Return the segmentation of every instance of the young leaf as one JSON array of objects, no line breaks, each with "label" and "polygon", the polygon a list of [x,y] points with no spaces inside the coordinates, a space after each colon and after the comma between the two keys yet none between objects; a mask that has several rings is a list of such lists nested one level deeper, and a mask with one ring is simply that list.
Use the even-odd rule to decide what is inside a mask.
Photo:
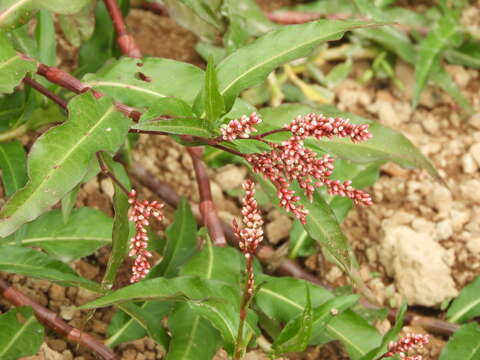
[{"label": "young leaf", "polygon": [[[255,304],[269,317],[277,321],[287,322],[302,313],[306,305],[305,286],[309,287],[311,295],[312,306],[315,308],[323,304],[328,300],[333,298],[333,295],[326,290],[305,281],[292,278],[275,278],[263,276],[258,280],[266,282],[259,289],[255,297]],[[312,344],[317,344],[336,339],[341,341],[345,345],[348,352],[352,359],[356,360],[367,354],[370,350],[378,346],[381,341],[381,337],[377,330],[360,317],[351,311],[347,310],[334,318],[326,324],[319,322],[314,324],[313,331]],[[321,330],[321,326],[326,326],[325,331]],[[320,334],[325,334],[320,340],[319,338]],[[320,330],[316,330],[318,325]]]},{"label": "young leaf", "polygon": [[7,196],[10,196],[19,189],[24,186],[27,181],[26,162],[26,154],[23,145],[17,140],[9,142],[0,143],[0,167],[2,171],[2,180],[5,192]]},{"label": "young leaf", "polygon": [[388,345],[392,342],[396,340],[402,328],[404,321],[405,314],[407,309],[407,305],[403,304],[398,311],[396,315],[396,320],[394,325],[384,336],[381,345],[371,351],[365,356],[360,360],[373,360],[378,359],[384,354],[388,351]]},{"label": "young leaf", "polygon": [[313,255],[316,251],[315,244],[315,240],[311,237],[298,220],[295,220],[291,229],[289,237],[289,256],[292,260],[299,256],[308,256]]},{"label": "young leaf", "polygon": [[148,106],[164,97],[174,97],[191,104],[199,91],[203,82],[204,74],[202,70],[190,64],[162,58],[146,58],[141,60],[130,58],[121,58],[105,66],[94,74],[88,74],[82,79],[86,84],[102,92],[109,94],[117,100],[130,106],[141,107]]},{"label": "young leaf", "polygon": [[466,360],[478,360],[480,357],[480,325],[474,322],[463,326],[458,330],[454,334],[450,339],[441,352],[439,360],[455,360],[459,359]]},{"label": "young leaf", "polygon": [[61,208],[63,219],[64,224],[68,223],[71,212],[73,209],[75,205],[80,187],[81,184],[77,184],[61,201]]},{"label": "young leaf", "polygon": [[358,27],[375,25],[371,22],[320,20],[314,22],[298,25],[287,26],[265,34],[252,43],[238,50],[223,60],[217,67],[217,72],[220,94],[225,98],[227,109],[231,107],[236,96],[244,89],[260,83],[267,77],[270,72],[280,65],[301,57],[305,56],[319,44],[326,41],[338,39],[347,31]]},{"label": "young leaf", "polygon": [[44,328],[37,320],[33,313],[32,308],[28,307],[18,307],[8,311],[0,316],[0,327],[2,330],[0,333],[0,358],[3,360],[16,360],[37,353],[43,341],[44,333]]},{"label": "young leaf", "polygon": [[[113,347],[121,343],[132,341],[145,337],[147,334],[146,324],[147,319],[141,319],[137,316],[133,317],[122,310],[118,310],[111,319],[107,331],[107,339],[105,343],[108,347]],[[153,319],[153,322],[160,323],[159,319],[161,319],[171,311],[172,307],[172,303],[167,302],[149,301],[137,306],[136,312],[132,306],[128,303],[127,310],[131,314],[146,314],[143,316],[149,319]],[[160,333],[162,341],[160,344],[165,348],[168,343],[167,338],[162,335],[165,331],[162,326]]]},{"label": "young leaf", "polygon": [[296,318],[289,321],[275,340],[272,346],[274,353],[278,355],[289,352],[299,352],[305,350],[309,343],[310,338],[312,334],[313,324],[313,315],[310,296],[309,288],[306,286],[307,301],[302,314]]},{"label": "young leaf", "polygon": [[69,104],[69,120],[62,124],[52,128],[42,135],[35,143],[30,152],[28,164],[29,181],[25,187],[15,193],[0,212],[0,236],[4,237],[10,234],[27,222],[32,221],[61,199],[81,181],[86,173],[89,162],[97,151],[104,150],[110,152],[115,152],[123,142],[127,134],[130,120],[117,111],[111,100],[106,96],[96,100],[90,91],[74,98]]},{"label": "young leaf", "polygon": [[0,240],[0,244],[17,245],[34,247],[38,247],[44,250],[56,258],[65,261],[69,261],[90,255],[97,249],[111,242],[112,219],[100,211],[92,208],[85,207],[73,210],[68,222],[63,222],[63,216],[60,210],[56,209],[46,213],[34,221],[25,225],[19,230],[20,236],[13,234]]},{"label": "young leaf", "polygon": [[224,100],[218,89],[218,85],[216,71],[214,63],[212,58],[210,58],[207,67],[205,77],[205,83],[203,91],[204,101],[204,106],[207,120],[212,124],[216,122],[225,111],[225,107]]},{"label": "young leaf", "polygon": [[416,65],[416,77],[414,93],[412,99],[414,108],[417,104],[421,93],[426,84],[429,77],[432,72],[433,68],[441,53],[449,44],[458,42],[461,37],[460,28],[458,21],[452,14],[446,14],[440,18],[438,23],[434,30],[429,33],[425,39],[421,41],[418,58]]},{"label": "young leaf", "polygon": [[37,43],[38,49],[38,61],[47,65],[52,66],[56,66],[56,39],[55,28],[53,20],[53,14],[49,11],[45,10],[41,10],[37,15],[37,23],[35,31],[35,35]]},{"label": "young leaf", "polygon": [[463,288],[460,294],[453,302],[450,306],[447,313],[447,319],[452,322],[461,323],[469,320],[475,317],[480,315],[480,275],[475,280]]},{"label": "young leaf", "polygon": [[[119,185],[114,182],[114,195],[113,200],[114,214],[114,218],[112,236],[112,248],[105,273],[102,282],[102,290],[107,291],[112,289],[119,268],[123,261],[125,256],[128,251],[129,239],[129,224],[128,213],[130,206],[128,200],[128,196]],[[106,165],[116,178],[126,189],[130,189],[131,185],[128,175],[122,165],[116,162],[110,157],[101,152],[101,157]]]},{"label": "young leaf", "polygon": [[91,281],[81,277],[74,272],[69,266],[53,258],[46,254],[28,248],[6,245],[0,246],[0,271],[11,272],[43,279],[55,282],[65,286],[69,286],[82,287],[89,290],[98,291],[98,285]]},{"label": "young leaf", "polygon": [[189,259],[197,251],[197,229],[196,222],[188,201],[183,197],[179,203],[175,212],[174,218],[174,222],[167,228],[166,232],[167,242],[163,252],[163,258],[161,263],[151,276],[161,275],[168,278],[175,277],[178,273],[179,267]]},{"label": "young leaf", "polygon": [[179,303],[169,316],[168,323],[172,336],[166,358],[166,360],[211,360],[221,345],[221,337],[218,331],[206,320],[192,311],[187,304]]},{"label": "young leaf", "polygon": [[239,294],[238,289],[235,289],[221,282],[213,280],[206,280],[195,277],[177,277],[172,279],[162,278],[141,281],[132,285],[117,290],[103,297],[93,301],[81,307],[85,309],[89,308],[102,307],[133,300],[136,301],[152,299],[163,300],[170,300],[175,297],[183,296],[187,301],[188,306],[199,315],[208,319],[215,328],[220,331],[224,340],[225,348],[228,352],[232,352],[234,347],[239,320],[238,312],[239,306]]},{"label": "young leaf", "polygon": [[[26,74],[36,70],[36,65],[34,61],[29,59],[24,58],[16,52],[7,36],[2,32],[0,30],[0,93],[11,93],[14,89],[21,81]],[[0,6],[0,22],[2,15]]]}]

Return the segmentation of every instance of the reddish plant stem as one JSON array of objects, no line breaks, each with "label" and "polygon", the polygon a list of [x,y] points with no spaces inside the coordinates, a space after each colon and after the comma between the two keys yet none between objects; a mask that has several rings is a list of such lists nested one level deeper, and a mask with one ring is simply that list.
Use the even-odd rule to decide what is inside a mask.
[{"label": "reddish plant stem", "polygon": [[56,94],[52,92],[39,83],[28,76],[26,76],[23,80],[24,83],[36,90],[60,106],[65,110],[67,110],[67,102],[59,96]]},{"label": "reddish plant stem", "polygon": [[170,135],[169,133],[160,131],[150,130],[133,129],[129,129],[129,133],[145,134],[160,135]]},{"label": "reddish plant stem", "polygon": [[215,245],[223,247],[227,245],[226,239],[216,207],[213,201],[210,182],[206,168],[201,158],[203,151],[202,147],[187,147],[187,151],[191,157],[196,176],[200,198],[200,211],[203,221],[209,232],[210,237]]},{"label": "reddish plant stem", "polygon": [[168,16],[168,10],[163,6],[158,3],[154,2],[148,2],[144,1],[141,3],[133,6],[144,10],[150,11],[158,15],[163,16]]},{"label": "reddish plant stem", "polygon": [[107,9],[112,20],[114,26],[117,33],[117,41],[120,48],[123,54],[130,57],[135,58],[142,58],[142,54],[140,50],[137,46],[134,39],[131,35],[127,33],[126,27],[120,10],[116,1],[117,0],[104,0],[105,5]]},{"label": "reddish plant stem", "polygon": [[97,160],[99,164],[102,173],[110,178],[115,184],[119,186],[122,191],[128,196],[130,195],[130,191],[122,184],[108,168],[105,164],[101,156],[101,152],[100,151],[96,153]]},{"label": "reddish plant stem", "polygon": [[286,25],[291,24],[300,24],[311,21],[316,20],[322,17],[322,14],[318,13],[307,12],[295,11],[280,11],[278,12],[270,12],[266,14],[267,18],[273,22]]},{"label": "reddish plant stem", "polygon": [[[275,263],[274,270],[278,275],[289,276],[305,280],[329,290],[334,290],[332,287],[324,283],[314,275],[306,271],[294,261],[286,258],[275,259],[276,256],[275,251],[270,245],[263,244],[256,253],[256,257],[264,264],[271,268],[273,258]],[[168,204],[173,207],[177,206],[179,198],[174,189],[168,185],[155,179],[154,175],[147,170],[140,164],[134,164],[129,170],[135,179],[149,189]],[[450,336],[457,330],[459,326],[436,318],[423,316],[418,315],[409,311],[406,315],[405,323],[414,326],[421,327],[434,334],[445,336]],[[226,238],[231,245],[238,247],[238,240],[235,235],[231,226],[221,222]],[[363,299],[362,299],[360,301],[363,306],[373,309],[379,309],[382,308]],[[396,309],[389,309],[389,320],[395,321]],[[201,216],[196,215],[197,221],[202,222]]]},{"label": "reddish plant stem", "polygon": [[42,323],[50,328],[57,333],[63,336],[70,341],[76,343],[89,349],[100,357],[105,360],[119,360],[118,356],[110,349],[89,334],[85,333],[78,329],[73,327],[60,318],[56,313],[40,305],[19,291],[14,288],[4,280],[0,278],[0,294],[4,296],[11,303],[16,306],[31,306],[38,320]]}]

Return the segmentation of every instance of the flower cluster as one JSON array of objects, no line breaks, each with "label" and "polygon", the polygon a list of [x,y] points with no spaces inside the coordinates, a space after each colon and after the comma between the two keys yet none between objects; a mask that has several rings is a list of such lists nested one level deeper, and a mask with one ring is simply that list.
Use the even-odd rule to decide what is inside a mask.
[{"label": "flower cluster", "polygon": [[236,119],[232,120],[227,124],[222,126],[220,129],[222,135],[222,139],[226,141],[232,141],[238,138],[249,138],[250,133],[258,131],[254,126],[258,124],[262,121],[260,117],[254,112],[249,116],[243,115],[240,119]]},{"label": "flower cluster", "polygon": [[422,355],[416,355],[408,356],[407,353],[412,350],[418,347],[421,347],[429,342],[429,336],[421,334],[408,334],[395,342],[391,342],[388,347],[389,351],[382,356],[382,358],[385,358],[393,356],[397,354],[399,355],[401,359],[408,360],[422,360]]},{"label": "flower cluster", "polygon": [[234,219],[233,222],[233,229],[235,234],[239,240],[239,245],[247,260],[247,270],[248,276],[247,291],[249,295],[252,295],[254,286],[253,261],[253,257],[257,249],[258,245],[263,239],[263,232],[262,228],[263,222],[257,203],[254,197],[255,191],[255,182],[248,180],[242,185],[246,193],[243,199],[242,215],[243,217],[244,228],[242,230]]},{"label": "flower cluster", "polygon": [[145,227],[149,225],[149,220],[152,216],[161,222],[164,218],[164,217],[160,210],[165,206],[156,201],[150,202],[146,200],[142,201],[137,201],[137,194],[135,190],[132,190],[129,194],[129,202],[131,205],[129,220],[135,223],[136,232],[135,236],[131,238],[130,250],[129,255],[136,258],[132,267],[132,275],[129,282],[134,283],[145,277],[148,273],[150,269],[150,264],[148,260],[152,255],[147,249],[148,244],[148,238],[147,231]]},{"label": "flower cluster", "polygon": [[333,159],[327,155],[317,159],[317,154],[304,146],[303,140],[310,136],[317,138],[337,136],[342,137],[349,137],[355,142],[364,141],[372,137],[368,130],[368,125],[354,125],[349,123],[348,119],[334,118],[329,118],[316,114],[309,114],[302,117],[298,117],[283,128],[291,132],[293,136],[279,144],[267,143],[272,147],[272,151],[256,154],[249,154],[245,158],[253,166],[253,171],[261,174],[275,185],[281,206],[287,211],[293,213],[301,222],[305,224],[308,211],[299,202],[300,198],[289,186],[296,179],[305,194],[311,201],[315,188],[325,185],[330,195],[347,196],[357,204],[366,205],[372,205],[372,200],[370,195],[360,190],[354,189],[351,185],[351,181],[342,182],[327,178],[333,173]]}]

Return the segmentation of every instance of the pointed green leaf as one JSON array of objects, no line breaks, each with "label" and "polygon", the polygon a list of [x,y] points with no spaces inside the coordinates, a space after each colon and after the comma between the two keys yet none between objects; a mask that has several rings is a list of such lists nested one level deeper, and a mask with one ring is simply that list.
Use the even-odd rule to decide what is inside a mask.
[{"label": "pointed green leaf", "polygon": [[[16,52],[7,36],[0,31],[0,93],[11,93],[14,89],[21,81],[26,74],[36,70],[36,65],[34,61],[24,58]],[[0,10],[0,18],[1,16],[1,8]]]},{"label": "pointed green leaf", "polygon": [[61,201],[61,208],[64,224],[68,223],[70,215],[75,205],[80,188],[80,184],[79,184],[73,188]]},{"label": "pointed green leaf", "polygon": [[309,343],[310,338],[312,334],[313,324],[313,315],[310,296],[309,288],[306,286],[307,301],[302,313],[296,318],[289,321],[275,340],[272,346],[274,353],[278,355],[290,352],[299,352],[305,350]]},{"label": "pointed green leaf", "polygon": [[114,153],[123,142],[127,134],[130,120],[117,111],[111,100],[105,96],[100,99],[96,98],[89,92],[75,97],[69,104],[69,120],[62,124],[52,128],[42,135],[34,144],[29,155],[28,164],[29,181],[25,187],[15,193],[0,212],[0,236],[9,235],[26,222],[32,221],[61,199],[81,181],[86,174],[90,161],[97,151],[102,150]]},{"label": "pointed green leaf", "polygon": [[16,140],[15,141],[4,143],[0,143],[0,167],[2,171],[2,180],[5,192],[7,196],[10,196],[19,189],[24,186],[27,181],[26,160],[26,153],[23,144]]},{"label": "pointed green leaf", "polygon": [[48,280],[67,286],[82,287],[94,291],[98,291],[98,285],[91,281],[81,277],[74,272],[69,266],[53,258],[46,254],[28,248],[6,245],[0,246],[0,271],[11,272]]},{"label": "pointed green leaf", "polygon": [[365,356],[360,360],[373,360],[378,359],[384,354],[388,351],[388,346],[391,342],[396,341],[399,334],[403,326],[404,322],[405,314],[408,306],[404,303],[397,312],[394,326],[384,335],[381,345],[371,351]]},{"label": "pointed green leaf", "polygon": [[88,40],[92,35],[95,29],[94,4],[85,7],[78,13],[74,15],[62,15],[58,16],[58,22],[66,39],[70,42],[73,46],[78,47],[84,42]]},{"label": "pointed green leaf", "polygon": [[202,250],[197,254],[192,257],[192,259],[181,268],[180,275],[185,276],[198,276],[205,279],[211,279],[223,281],[233,286],[240,286],[242,270],[245,269],[245,265],[243,256],[237,250],[230,247],[214,247],[211,241],[206,241]]},{"label": "pointed green leaf", "polygon": [[94,301],[82,306],[81,308],[91,308],[107,306],[128,301],[139,301],[152,299],[163,300],[169,300],[173,297],[177,297],[181,296],[186,297],[188,306],[198,314],[209,320],[216,329],[220,331],[224,340],[225,348],[228,352],[232,352],[234,347],[239,321],[238,311],[240,304],[239,290],[226,285],[225,283],[213,280],[206,280],[195,277],[177,277],[172,279],[162,278],[141,281],[132,285],[122,288]]},{"label": "pointed green leaf", "polygon": [[44,329],[34,316],[32,308],[28,307],[19,307],[10,310],[0,316],[0,327],[2,330],[0,333],[0,358],[3,360],[16,360],[23,357],[36,354],[42,344],[44,335]]},{"label": "pointed green leaf", "polygon": [[374,25],[374,22],[322,20],[299,25],[286,26],[266,34],[247,46],[241,48],[223,60],[217,67],[217,72],[220,94],[225,98],[227,109],[231,107],[235,98],[242,90],[260,83],[267,77],[270,72],[280,65],[301,57],[305,56],[317,46],[323,42],[338,39],[347,31],[355,28]]},{"label": "pointed green leaf", "polygon": [[0,240],[0,244],[18,245],[41,248],[56,258],[65,261],[69,261],[83,257],[91,254],[97,249],[110,243],[111,239],[112,219],[100,211],[92,208],[85,207],[72,211],[68,222],[64,223],[61,211],[56,209],[46,213],[34,221],[23,226],[19,231],[20,236],[14,234]]},{"label": "pointed green leaf", "polygon": [[187,304],[178,304],[174,311],[169,316],[168,323],[172,336],[166,358],[166,360],[211,360],[221,345],[221,336],[217,330],[206,320],[192,311]]},{"label": "pointed green leaf", "polygon": [[[123,261],[128,251],[129,241],[129,226],[128,213],[130,206],[128,200],[128,196],[119,185],[114,182],[114,194],[113,198],[114,218],[112,236],[112,248],[105,273],[102,282],[102,290],[107,291],[112,289],[119,268]],[[109,170],[115,177],[126,189],[130,189],[131,185],[125,169],[120,163],[116,162],[109,156],[104,153],[100,153],[102,158]]]},{"label": "pointed green leaf", "polygon": [[[105,342],[106,346],[113,347],[121,343],[137,340],[146,336],[148,327],[146,324],[147,320],[153,321],[158,324],[161,322],[157,319],[161,319],[169,313],[172,307],[172,303],[166,302],[149,301],[137,306],[136,312],[130,303],[126,309],[129,313],[136,316],[132,317],[123,310],[119,310],[115,313],[110,322],[107,329],[107,339]],[[159,333],[158,340],[153,337],[155,341],[159,340],[161,345],[165,348],[168,343],[167,339],[164,335],[166,331],[162,328]],[[137,314],[145,314],[140,318]]]},{"label": "pointed green leaf", "polygon": [[218,85],[216,71],[214,63],[212,58],[210,58],[207,67],[205,77],[205,83],[203,91],[204,101],[204,106],[207,120],[212,124],[217,121],[220,117],[225,111],[225,107],[224,100],[218,89]]},{"label": "pointed green leaf", "polygon": [[37,24],[35,30],[35,35],[37,43],[38,51],[38,56],[37,60],[40,62],[50,66],[56,66],[56,36],[54,23],[53,18],[53,14],[49,11],[45,10],[41,10],[37,15]]},{"label": "pointed green leaf", "polygon": [[313,255],[316,251],[315,244],[315,240],[311,237],[298,220],[295,220],[289,235],[289,256],[292,260],[300,256],[308,256]]},{"label": "pointed green leaf", "polygon": [[447,319],[452,322],[461,323],[469,320],[480,315],[480,275],[475,280],[463,288],[460,294],[453,302],[450,306],[447,313]]},{"label": "pointed green leaf", "polygon": [[425,39],[421,41],[419,50],[418,59],[416,63],[416,79],[414,92],[412,100],[414,108],[417,104],[421,93],[426,84],[429,77],[433,70],[435,64],[443,50],[452,43],[457,43],[461,34],[460,32],[461,28],[456,17],[450,14],[446,14],[440,18],[436,27],[429,33]]},{"label": "pointed green leaf", "polygon": [[159,58],[146,58],[141,60],[130,58],[121,58],[105,66],[94,74],[88,74],[82,79],[86,84],[100,91],[108,94],[127,105],[139,107],[149,106],[160,99],[167,97],[174,97],[192,104],[203,83],[204,74],[202,70],[190,64],[172,60]]},{"label": "pointed green leaf", "polygon": [[[255,303],[267,316],[278,321],[286,322],[302,313],[305,307],[307,300],[305,296],[305,286],[309,287],[311,295],[312,306],[315,308],[323,304],[328,300],[333,298],[333,295],[324,289],[302,280],[291,278],[276,278],[263,276],[258,282],[265,282],[259,289],[255,297]],[[371,350],[379,345],[381,341],[381,337],[377,330],[356,314],[349,310],[335,317],[325,325],[321,321],[314,324],[312,343],[316,344],[335,339],[339,340],[343,343],[352,359],[356,360],[367,354]],[[319,330],[315,330],[319,327],[326,326],[325,331]],[[321,342],[317,339],[321,334],[325,334]]]},{"label": "pointed green leaf", "polygon": [[197,227],[195,219],[189,204],[185,198],[181,198],[174,215],[174,221],[166,230],[167,243],[164,248],[162,261],[153,276],[157,275],[161,275],[168,278],[176,276],[180,266],[186,262],[197,250]]},{"label": "pointed green leaf", "polygon": [[463,326],[458,330],[455,333],[450,339],[441,352],[439,360],[455,360],[459,359],[466,360],[476,360],[480,359],[480,325],[474,322]]}]

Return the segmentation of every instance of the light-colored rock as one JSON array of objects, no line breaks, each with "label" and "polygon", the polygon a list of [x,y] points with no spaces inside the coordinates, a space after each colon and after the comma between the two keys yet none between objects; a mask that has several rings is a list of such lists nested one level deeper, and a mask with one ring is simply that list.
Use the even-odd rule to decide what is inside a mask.
[{"label": "light-colored rock", "polygon": [[468,121],[468,123],[472,126],[477,129],[480,129],[480,112],[472,115]]},{"label": "light-colored rock", "polygon": [[51,349],[46,343],[43,343],[40,348],[40,353],[43,355],[44,359],[53,360],[63,360],[63,355],[60,353]]},{"label": "light-colored rock", "polygon": [[429,192],[429,196],[427,196],[427,203],[438,211],[442,215],[447,214],[452,209],[452,205],[453,201],[451,192],[446,188],[440,184],[436,184],[433,188],[433,190]]},{"label": "light-colored rock", "polygon": [[461,162],[462,164],[462,168],[464,173],[469,174],[475,173],[479,169],[479,165],[478,164],[470,153],[466,153],[462,158]]},{"label": "light-colored rock", "polygon": [[240,187],[244,181],[246,176],[247,170],[243,167],[232,165],[228,165],[223,167],[220,171],[215,177],[216,182],[219,184],[222,189],[226,191],[234,189]]},{"label": "light-colored rock", "polygon": [[68,321],[72,319],[73,319],[76,309],[76,307],[74,306],[60,306],[60,315],[63,319]]},{"label": "light-colored rock", "polygon": [[91,291],[87,290],[83,288],[79,288],[78,290],[77,297],[77,304],[82,305],[88,302],[92,301],[98,297],[99,295]]},{"label": "light-colored rock", "polygon": [[325,276],[326,280],[330,282],[330,283],[334,283],[337,280],[342,276],[342,270],[337,267],[338,266],[333,266],[328,272]]},{"label": "light-colored rock", "polygon": [[467,209],[451,209],[450,214],[450,216],[452,223],[454,231],[458,232],[458,231],[462,230],[463,226],[470,220],[471,216],[470,211]]},{"label": "light-colored rock", "polygon": [[442,303],[447,298],[456,296],[458,293],[451,275],[450,269],[444,261],[445,249],[441,246],[427,233],[417,232],[406,226],[398,226],[385,229],[380,249],[379,257],[389,276],[392,276],[395,280],[396,287],[401,295],[405,296],[410,305],[436,306]]},{"label": "light-colored rock", "polygon": [[430,134],[435,135],[438,133],[439,127],[439,123],[438,119],[434,117],[432,113],[427,113],[427,115],[423,121],[421,123],[425,130],[427,132]]},{"label": "light-colored rock", "polygon": [[435,223],[432,222],[425,219],[426,218],[417,217],[412,221],[411,225],[413,229],[419,232],[428,233],[432,237],[435,233]]},{"label": "light-colored rock", "polygon": [[476,143],[470,147],[469,152],[474,159],[480,167],[480,143]]},{"label": "light-colored rock", "polygon": [[292,225],[291,219],[287,216],[282,214],[274,219],[272,222],[268,223],[265,229],[266,231],[266,235],[270,243],[274,244],[278,243],[282,239],[287,238]]},{"label": "light-colored rock", "polygon": [[453,228],[452,223],[450,219],[446,219],[441,221],[436,224],[436,240],[439,241],[445,240],[449,238],[453,235]]},{"label": "light-colored rock", "polygon": [[472,236],[472,238],[467,242],[466,246],[469,251],[475,255],[480,255],[480,234],[479,234]]},{"label": "light-colored rock", "polygon": [[461,184],[460,186],[462,194],[466,200],[467,199],[472,200],[478,204],[480,204],[480,180],[478,179],[470,179]]},{"label": "light-colored rock", "polygon": [[114,187],[111,180],[109,179],[102,179],[100,183],[100,185],[102,192],[108,196],[109,198],[113,198],[114,192]]},{"label": "light-colored rock", "polygon": [[412,112],[409,102],[400,102],[391,96],[389,92],[383,91],[379,91],[375,102],[367,107],[367,110],[377,115],[381,123],[390,126],[395,127],[409,120]]}]

